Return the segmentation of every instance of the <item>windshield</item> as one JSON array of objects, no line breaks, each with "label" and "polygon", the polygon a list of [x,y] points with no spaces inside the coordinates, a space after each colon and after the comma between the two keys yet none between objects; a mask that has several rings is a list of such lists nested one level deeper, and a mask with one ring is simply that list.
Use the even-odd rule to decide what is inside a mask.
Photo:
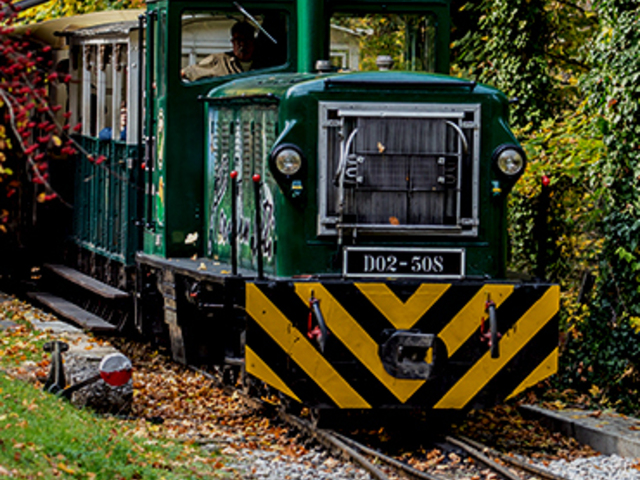
[{"label": "windshield", "polygon": [[252,12],[246,16],[236,10],[228,12],[200,11],[188,11],[182,14],[181,43],[181,77],[186,83],[213,77],[221,77],[284,65],[287,60],[287,16],[285,12],[273,11]]},{"label": "windshield", "polygon": [[387,13],[365,14],[358,13],[354,14],[339,12],[331,16],[331,63],[340,70],[361,71],[377,70],[381,68],[377,63],[382,60],[381,67],[385,69],[434,72],[435,68],[435,21],[433,16],[428,14],[399,14]]}]

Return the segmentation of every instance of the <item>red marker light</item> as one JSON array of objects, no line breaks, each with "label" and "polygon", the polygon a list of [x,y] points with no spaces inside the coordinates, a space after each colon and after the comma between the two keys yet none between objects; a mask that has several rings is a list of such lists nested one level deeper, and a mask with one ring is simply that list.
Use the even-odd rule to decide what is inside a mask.
[{"label": "red marker light", "polygon": [[547,175],[543,175],[542,178],[542,184],[544,187],[548,187],[550,183],[550,179]]},{"label": "red marker light", "polygon": [[254,174],[252,178],[253,182],[256,182],[254,183],[260,182],[261,178],[262,177],[258,174]]},{"label": "red marker light", "polygon": [[131,379],[132,373],[132,363],[126,356],[121,353],[116,353],[105,356],[102,360],[99,366],[100,377],[108,384],[114,387],[124,386]]},{"label": "red marker light", "polygon": [[230,177],[233,179],[236,179],[238,176],[238,172],[234,170],[230,173]]}]

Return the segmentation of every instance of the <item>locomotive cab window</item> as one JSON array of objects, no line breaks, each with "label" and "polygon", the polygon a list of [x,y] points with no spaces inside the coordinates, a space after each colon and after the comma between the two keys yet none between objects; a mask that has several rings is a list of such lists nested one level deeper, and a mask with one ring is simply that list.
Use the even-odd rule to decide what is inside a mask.
[{"label": "locomotive cab window", "polygon": [[209,12],[189,11],[182,14],[181,75],[184,82],[190,82],[207,79],[237,75],[245,72],[271,68],[286,64],[287,58],[287,41],[288,19],[286,13],[273,11],[266,12],[254,11],[249,12],[252,18],[247,18],[237,11],[229,12]]},{"label": "locomotive cab window", "polygon": [[331,17],[330,49],[332,65],[340,70],[356,71],[387,70],[401,70],[434,72],[435,68],[435,44],[436,24],[434,16],[429,14],[400,14],[392,13],[358,14],[338,12]]}]

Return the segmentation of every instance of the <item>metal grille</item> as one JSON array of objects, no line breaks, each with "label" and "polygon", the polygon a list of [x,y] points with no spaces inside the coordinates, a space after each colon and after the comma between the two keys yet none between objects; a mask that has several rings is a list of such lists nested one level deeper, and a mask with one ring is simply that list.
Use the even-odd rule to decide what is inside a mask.
[{"label": "metal grille", "polygon": [[477,184],[479,140],[479,105],[433,105],[320,103],[319,177],[320,183],[320,234],[334,234],[348,231],[366,233],[426,233],[475,235],[477,228]]}]

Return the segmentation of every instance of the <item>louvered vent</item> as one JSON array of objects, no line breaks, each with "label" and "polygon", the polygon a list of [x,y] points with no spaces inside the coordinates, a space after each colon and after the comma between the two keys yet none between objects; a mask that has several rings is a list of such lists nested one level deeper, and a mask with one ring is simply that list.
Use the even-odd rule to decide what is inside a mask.
[{"label": "louvered vent", "polygon": [[319,109],[319,184],[320,202],[319,233],[323,235],[372,233],[401,234],[477,235],[478,213],[477,191],[480,114],[480,105],[334,103],[322,102]]}]

